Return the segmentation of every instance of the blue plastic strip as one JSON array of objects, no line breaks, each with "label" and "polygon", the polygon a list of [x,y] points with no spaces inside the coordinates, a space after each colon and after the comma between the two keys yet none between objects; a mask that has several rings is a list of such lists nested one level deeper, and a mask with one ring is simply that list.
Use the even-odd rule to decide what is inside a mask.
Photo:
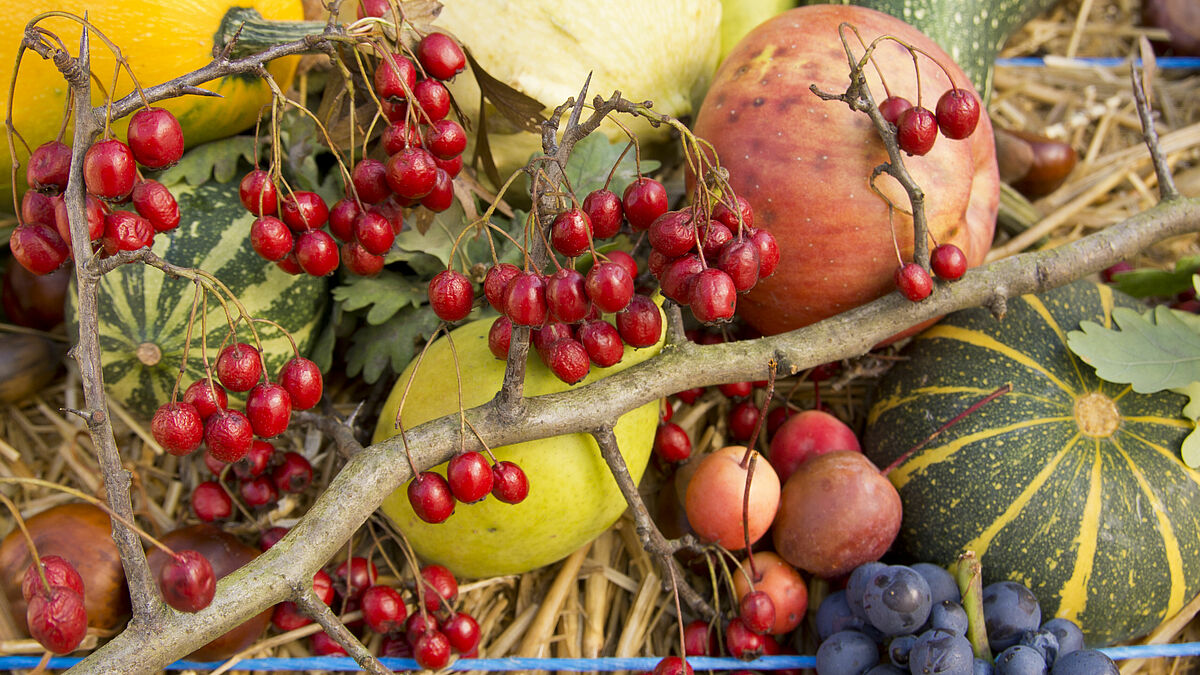
[{"label": "blue plastic strip", "polygon": [[[1053,59],[1054,65],[1075,65],[1091,67],[1114,67],[1123,66],[1129,64],[1129,59],[1122,57],[1080,57],[1075,59],[1057,58]],[[1200,69],[1200,57],[1160,57],[1155,60],[1156,67],[1160,69]],[[995,62],[998,66],[1021,67],[1047,67],[1046,59],[1039,57],[1016,57],[1014,58],[998,58]]]},{"label": "blue plastic strip", "polygon": [[[540,658],[515,658],[461,659],[451,664],[447,669],[457,671],[469,670],[498,672],[524,670],[539,670],[572,672],[633,670],[651,672],[661,657],[574,659]],[[323,670],[339,672],[361,672],[356,663],[348,657],[309,657],[305,658],[263,658],[242,660],[235,665],[237,670],[265,672],[293,672],[307,670]],[[692,657],[686,660],[696,670],[735,670],[739,669],[770,670],[815,668],[815,656],[765,656],[753,661],[742,661],[730,658]],[[1101,648],[1113,660],[1200,656],[1200,642]],[[39,656],[0,656],[0,669],[33,668],[41,661]],[[222,662],[177,661],[164,670],[215,670]],[[381,658],[382,664],[396,671],[420,669],[413,659]],[[83,660],[78,657],[53,657],[48,664],[49,670],[66,670]]]}]

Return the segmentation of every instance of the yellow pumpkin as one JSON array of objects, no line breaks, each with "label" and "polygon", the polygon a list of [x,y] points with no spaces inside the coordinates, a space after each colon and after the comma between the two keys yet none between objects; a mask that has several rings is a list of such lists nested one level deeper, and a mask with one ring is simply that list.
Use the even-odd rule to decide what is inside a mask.
[{"label": "yellow pumpkin", "polygon": [[[58,10],[82,15],[86,9],[90,22],[120,48],[142,87],[158,84],[205,65],[212,60],[214,41],[227,11],[236,5],[229,1],[199,0],[0,0],[0,68],[5,107],[15,59],[28,20],[46,11]],[[179,118],[188,147],[231,135],[253,126],[261,107],[269,102],[272,96],[266,83],[253,76],[230,76],[202,85],[222,98],[190,96],[167,100],[156,104],[171,111]],[[54,138],[60,129],[67,96],[67,85],[53,64],[27,49],[21,61],[12,108],[13,125],[32,149]],[[236,6],[255,9],[266,19],[289,21],[304,19],[302,0],[245,0]],[[115,58],[102,41],[91,37],[91,69],[106,90],[112,87]],[[58,36],[74,54],[78,50],[81,25],[64,17],[48,17],[37,24]],[[6,139],[0,134],[0,210],[13,209],[9,179],[12,162]],[[273,61],[267,68],[284,91],[290,86],[299,57],[289,57]],[[134,90],[130,78],[123,72],[115,89],[118,98]],[[116,120],[113,125],[115,133],[123,139],[127,120]],[[17,140],[17,159],[24,164],[29,151]],[[104,100],[101,89],[93,86],[93,102],[98,105]],[[25,191],[23,170],[17,174],[17,191]]]}]

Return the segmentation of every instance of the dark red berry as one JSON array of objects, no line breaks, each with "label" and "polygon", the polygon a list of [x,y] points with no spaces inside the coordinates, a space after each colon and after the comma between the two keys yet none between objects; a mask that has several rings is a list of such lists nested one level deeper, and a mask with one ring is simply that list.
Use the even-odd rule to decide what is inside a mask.
[{"label": "dark red berry", "polygon": [[373,17],[387,17],[391,15],[391,6],[388,0],[361,0],[357,3],[356,14],[357,18],[361,19],[368,16]]},{"label": "dark red berry", "polygon": [[[451,107],[450,95],[445,85],[436,79],[426,78],[417,82],[413,88],[413,97],[423,114],[418,120],[422,123],[431,123],[439,121],[447,116]],[[434,150],[435,156],[439,154]]]},{"label": "dark red berry", "polygon": [[505,289],[505,313],[512,321],[514,325],[525,326],[539,326],[545,322],[548,310],[545,295],[545,283],[541,275],[536,272],[529,271],[520,273],[508,282]]},{"label": "dark red berry", "polygon": [[911,301],[916,302],[923,300],[932,293],[932,280],[928,272],[917,263],[906,263],[897,268],[894,277],[895,283],[902,294]]},{"label": "dark red berry", "polygon": [[391,249],[396,236],[389,221],[383,215],[369,211],[359,215],[354,221],[353,230],[354,239],[368,252],[375,255],[383,255]]},{"label": "dark red berry", "polygon": [[726,245],[734,239],[732,231],[720,221],[710,220],[708,224],[700,229],[700,237],[702,253],[706,260],[715,261]]},{"label": "dark red berry", "polygon": [[424,148],[410,146],[390,156],[386,165],[388,184],[397,195],[403,198],[417,200],[427,195],[436,187],[437,177],[437,166],[431,153]]},{"label": "dark red berry", "polygon": [[30,272],[36,275],[45,275],[57,269],[67,260],[69,248],[56,231],[43,225],[22,223],[11,232],[9,245],[15,259]]},{"label": "dark red berry", "polygon": [[293,451],[289,451],[282,454],[282,462],[272,470],[271,479],[280,493],[298,493],[304,491],[312,482],[313,470],[310,462],[301,454]]},{"label": "dark red berry", "polygon": [[717,267],[728,274],[733,281],[738,292],[746,292],[755,286],[758,280],[760,268],[759,247],[751,240],[740,240],[736,239],[729,242],[722,248],[717,261]]},{"label": "dark red berry", "polygon": [[750,630],[740,618],[735,618],[727,625],[725,634],[727,650],[732,657],[747,660],[751,660],[763,654],[764,648],[764,639],[762,635]]},{"label": "dark red berry", "polygon": [[752,228],[754,223],[753,209],[748,200],[739,195],[735,197],[737,211],[724,201],[717,204],[712,213],[712,219],[722,223],[733,233],[737,233],[741,229]]},{"label": "dark red berry", "polygon": [[383,99],[407,99],[407,93],[416,85],[416,70],[413,62],[402,54],[393,53],[384,57],[380,60],[373,77],[373,82],[377,95]]},{"label": "dark red berry", "polygon": [[685,430],[676,423],[668,422],[658,426],[653,444],[653,450],[660,459],[672,463],[684,461],[690,457],[692,448],[690,440]]},{"label": "dark red berry", "polygon": [[272,216],[263,216],[258,218],[252,223],[250,231],[250,243],[255,252],[268,261],[275,262],[284,258],[293,248],[294,238],[291,230],[283,222]]},{"label": "dark red berry", "polygon": [[170,190],[157,181],[151,180],[142,180],[135,185],[131,193],[131,200],[137,212],[149,221],[156,232],[165,232],[177,227],[180,221],[178,206],[176,201]]},{"label": "dark red berry", "polygon": [[662,316],[658,307],[649,297],[642,295],[634,295],[625,309],[617,313],[615,317],[617,328],[624,342],[635,348],[649,347],[657,343],[662,334],[663,325]]},{"label": "dark red berry", "polygon": [[596,239],[605,239],[616,235],[619,231],[624,216],[621,198],[612,191],[603,188],[595,190],[587,195],[582,204],[582,208],[592,224],[592,236]]},{"label": "dark red berry", "polygon": [[587,251],[589,247],[591,236],[591,223],[587,216],[582,210],[573,208],[558,214],[552,223],[550,241],[555,250],[567,257],[576,257]]},{"label": "dark red berry", "polygon": [[[59,555],[42,555],[40,559],[46,580],[51,587],[60,586],[73,590],[81,594],[84,593],[84,583],[82,577],[71,562]],[[33,563],[26,570],[21,583],[22,596],[28,602],[37,592],[45,592],[45,586],[39,573]]]},{"label": "dark red berry", "polygon": [[384,200],[392,193],[386,181],[386,167],[383,162],[375,159],[365,158],[356,163],[351,173],[352,184],[359,199],[368,204],[375,204]]},{"label": "dark red berry", "polygon": [[29,599],[26,611],[26,620],[30,635],[49,651],[58,654],[66,654],[75,650],[85,637],[87,628],[87,617],[82,594],[70,588],[62,586],[52,586],[48,591],[43,588]]},{"label": "dark red berry", "polygon": [[660,276],[660,286],[664,296],[682,305],[686,305],[690,303],[691,290],[695,282],[696,276],[704,269],[703,264],[699,257],[693,253],[676,259],[665,265]]},{"label": "dark red berry", "polygon": [[131,116],[127,131],[127,140],[134,157],[138,163],[151,169],[161,169],[179,162],[184,150],[184,138],[180,124],[171,112],[160,108],[143,108]]},{"label": "dark red berry", "polygon": [[660,251],[665,257],[674,258],[684,255],[693,249],[696,243],[696,230],[693,211],[689,208],[684,210],[667,211],[654,220],[650,226],[648,233],[649,242],[654,249]]},{"label": "dark red berry", "polygon": [[432,671],[441,669],[448,665],[451,657],[451,646],[445,635],[438,630],[432,629],[423,633],[418,637],[413,645],[413,657],[421,668]]},{"label": "dark red berry", "polygon": [[210,561],[196,550],[177,550],[175,557],[169,557],[160,570],[158,576],[159,585],[166,603],[177,610],[185,612],[197,612],[207,607],[211,602],[215,594],[216,577]]},{"label": "dark red berry", "polygon": [[426,471],[421,473],[410,482],[407,489],[407,496],[416,515],[426,522],[433,523],[445,522],[454,512],[455,500],[445,479],[439,474],[430,471]]},{"label": "dark red berry", "polygon": [[453,179],[446,171],[439,167],[435,170],[436,178],[434,186],[430,192],[420,199],[420,205],[435,213],[440,213],[447,210],[453,205],[454,200]]},{"label": "dark red berry", "polygon": [[665,187],[658,181],[650,178],[642,177],[629,184],[623,193],[622,202],[623,211],[626,218],[635,232],[648,229],[655,219],[668,210],[668,198]]},{"label": "dark red berry", "polygon": [[490,465],[482,453],[475,451],[458,454],[450,460],[447,466],[447,481],[453,495],[461,503],[471,503],[479,501],[486,497],[491,491],[493,486],[493,473]]},{"label": "dark red berry", "polygon": [[[85,196],[85,210],[88,229],[88,239],[94,242],[100,240],[103,236],[105,225],[105,218],[109,212],[107,204],[90,194]],[[54,227],[64,242],[70,242],[69,218],[65,202],[61,197],[55,197],[54,202]]]},{"label": "dark red berry", "polygon": [[309,410],[319,402],[323,392],[323,379],[319,367],[311,360],[297,356],[285,363],[279,374],[279,382],[288,391],[294,410]]},{"label": "dark red berry", "polygon": [[1115,282],[1117,275],[1135,269],[1133,265],[1127,261],[1121,261],[1100,271],[1100,278],[1105,283],[1110,284]]},{"label": "dark red berry", "polygon": [[231,498],[222,486],[215,480],[200,482],[193,490],[191,504],[193,513],[202,521],[207,522],[228,518],[232,513],[233,507]]},{"label": "dark red berry", "polygon": [[463,167],[463,157],[460,155],[449,159],[442,159],[434,156],[435,163],[439,169],[442,169],[452,179],[458,176]]},{"label": "dark red berry", "polygon": [[244,503],[252,509],[268,506],[278,501],[279,491],[267,476],[260,476],[247,480],[243,480],[239,486],[239,493]]},{"label": "dark red berry", "polygon": [[261,438],[268,439],[277,436],[285,431],[290,421],[291,411],[291,399],[286,389],[281,385],[270,382],[263,382],[255,385],[248,393],[246,403],[246,415],[250,421],[255,435]]},{"label": "dark red berry", "polygon": [[691,665],[687,661],[680,657],[674,656],[668,656],[660,660],[652,672],[652,675],[693,675],[694,671]]},{"label": "dark red berry", "polygon": [[297,237],[295,247],[296,262],[305,273],[315,277],[322,277],[332,273],[338,267],[340,256],[337,244],[331,235],[323,230],[309,230],[303,232]]},{"label": "dark red berry", "polygon": [[322,631],[313,634],[310,639],[310,647],[314,656],[346,656],[348,652],[335,639],[330,636],[326,632]]},{"label": "dark red berry", "polygon": [[701,619],[697,619],[688,623],[684,628],[684,651],[687,656],[712,656],[717,654],[716,636],[707,622]]},{"label": "dark red berry", "polygon": [[56,141],[47,141],[34,150],[29,159],[26,168],[26,180],[29,187],[34,190],[50,193],[61,193],[66,187],[69,177],[71,158],[71,148],[62,142]]},{"label": "dark red berry", "polygon": [[565,323],[574,323],[583,319],[587,314],[589,307],[589,299],[586,292],[584,276],[573,269],[565,267],[560,269],[545,280],[545,294],[547,306],[551,314],[559,320]]},{"label": "dark red berry", "polygon": [[[24,223],[43,225],[52,228],[56,228],[55,204],[62,201],[62,197],[58,195],[51,196],[29,189],[22,197],[20,212]],[[64,237],[64,241],[68,241],[69,236]]]},{"label": "dark red berry", "polygon": [[725,383],[718,386],[718,390],[728,398],[735,399],[748,397],[752,393],[754,385],[753,382],[743,381],[745,382]]},{"label": "dark red berry", "polygon": [[469,279],[460,272],[448,269],[441,272],[434,276],[428,284],[428,294],[431,307],[436,315],[443,320],[452,322],[461,320],[470,313],[473,302],[473,288]]},{"label": "dark red berry", "polygon": [[129,251],[141,249],[152,245],[155,231],[149,221],[137,214],[128,211],[118,210],[105,215],[105,227],[104,234],[101,240],[105,254],[114,255],[120,251]]},{"label": "dark red berry", "polygon": [[460,654],[467,654],[478,646],[480,639],[480,627],[473,617],[464,612],[455,612],[438,624],[442,633],[446,635],[453,649]]},{"label": "dark red berry", "polygon": [[494,477],[492,495],[499,501],[510,504],[516,504],[522,502],[528,494],[529,488],[528,480],[523,470],[516,463],[502,460],[495,463],[492,468]]},{"label": "dark red berry", "polygon": [[[381,136],[381,142],[385,152],[389,155],[394,155],[407,148],[420,146],[422,142],[422,136],[418,126],[413,123],[401,120],[385,128]],[[384,178],[387,182],[387,165],[385,165]],[[392,189],[389,184],[389,193]]]},{"label": "dark red berry", "polygon": [[576,384],[585,378],[590,370],[590,359],[587,351],[579,341],[569,338],[563,338],[552,344],[546,351],[545,359],[548,367],[559,379],[568,384]]},{"label": "dark red berry", "polygon": [[960,248],[953,244],[946,243],[936,246],[931,254],[930,264],[933,271],[938,277],[948,281],[955,281],[962,277],[969,265],[965,255]]},{"label": "dark red berry", "polygon": [[462,126],[450,119],[440,119],[433,123],[426,131],[424,135],[425,146],[434,157],[447,160],[462,154],[467,144],[467,136]]},{"label": "dark red berry", "polygon": [[276,213],[278,206],[278,195],[277,190],[268,172],[260,169],[255,169],[246,174],[242,179],[239,185],[239,198],[244,207],[254,215],[272,215]]},{"label": "dark red berry", "polygon": [[728,419],[728,427],[731,438],[740,442],[745,442],[749,441],[757,424],[760,414],[757,406],[753,401],[745,400],[732,405]]},{"label": "dark red berry", "polygon": [[487,270],[483,283],[484,293],[490,305],[496,310],[502,313],[505,311],[504,307],[505,289],[508,283],[514,278],[521,273],[521,269],[510,263],[498,263]]},{"label": "dark red berry", "polygon": [[539,353],[541,357],[545,360],[546,352],[550,346],[559,340],[573,337],[571,327],[564,323],[555,321],[549,321],[541,327],[532,329],[531,334],[531,343]]},{"label": "dark red berry", "polygon": [[696,400],[706,392],[706,388],[700,387],[694,388],[678,392],[675,395],[678,400],[685,404],[690,405],[694,404]]},{"label": "dark red berry", "polygon": [[759,250],[759,279],[764,279],[772,276],[780,261],[781,257],[777,242],[773,234],[765,229],[760,229],[753,232],[750,240],[755,243]]},{"label": "dark red berry", "polygon": [[382,585],[373,585],[363,593],[361,603],[364,619],[371,630],[381,635],[402,631],[408,614],[402,595],[391,587]]},{"label": "dark red berry", "polygon": [[902,97],[896,96],[889,96],[879,104],[879,108],[881,115],[885,120],[893,125],[898,126],[901,113],[913,107],[911,102]]},{"label": "dark red berry", "polygon": [[756,633],[763,634],[769,632],[775,624],[776,612],[774,603],[770,595],[763,591],[757,590],[745,594],[739,602],[739,617],[748,629]]},{"label": "dark red berry", "polygon": [[378,574],[375,564],[365,557],[357,556],[352,556],[338,564],[333,576],[339,589],[344,597],[355,600],[359,600],[369,587],[375,584]]},{"label": "dark red berry", "polygon": [[227,393],[224,387],[206,378],[194,382],[185,390],[183,401],[194,406],[203,421],[207,421],[210,416],[219,410],[225,410],[228,405]]},{"label": "dark red berry", "polygon": [[203,440],[204,430],[204,422],[194,406],[185,402],[162,404],[154,413],[151,423],[151,430],[155,439],[168,453],[178,456],[186,455],[197,449]]},{"label": "dark red berry", "polygon": [[465,69],[465,56],[461,48],[454,39],[442,33],[433,32],[426,35],[419,43],[416,50],[417,57],[425,71],[431,76],[441,80],[449,80]]},{"label": "dark red berry", "polygon": [[343,243],[340,249],[341,264],[351,273],[359,276],[368,277],[377,275],[383,268],[386,261],[384,257],[367,252],[359,243],[354,242]]},{"label": "dark red berry", "polygon": [[617,264],[625,268],[631,279],[636,279],[639,271],[637,263],[631,255],[624,251],[615,249],[609,251],[604,254],[610,262]]},{"label": "dark red berry", "polygon": [[936,140],[938,129],[937,119],[932,111],[920,106],[916,106],[902,112],[898,120],[896,137],[899,148],[911,155],[925,155],[931,150]]},{"label": "dark red berry", "polygon": [[329,214],[328,206],[323,198],[315,192],[303,191],[296,191],[292,195],[286,196],[281,200],[279,206],[281,219],[295,232],[301,232],[320,228],[327,222]]},{"label": "dark red berry", "polygon": [[235,473],[241,481],[256,478],[264,473],[274,456],[276,451],[273,445],[265,441],[259,440],[254,440],[248,453],[232,465]]},{"label": "dark red berry", "polygon": [[706,324],[732,320],[736,307],[736,287],[727,273],[715,268],[707,268],[696,275],[691,291],[689,304],[696,319]]},{"label": "dark red berry", "polygon": [[218,378],[227,390],[237,392],[249,391],[259,381],[263,370],[262,359],[258,349],[247,343],[234,343],[223,348],[218,356],[215,368]]},{"label": "dark red berry", "polygon": [[980,114],[980,102],[973,92],[963,88],[953,88],[946,91],[939,99],[936,106],[936,118],[938,127],[942,134],[951,139],[960,140],[969,137],[973,132],[977,124]]},{"label": "dark red berry", "polygon": [[119,202],[128,197],[133,188],[136,177],[135,161],[133,154],[128,146],[119,140],[110,138],[96,142],[84,153],[83,172],[87,191],[108,202]]},{"label": "dark red berry", "polygon": [[289,528],[278,526],[272,526],[261,533],[258,540],[258,546],[260,550],[264,552],[272,547],[288,533]]},{"label": "dark red berry", "polygon": [[506,361],[508,354],[511,340],[512,322],[508,317],[503,315],[496,318],[489,330],[488,343],[490,352],[498,359]]},{"label": "dark red berry", "polygon": [[205,422],[204,440],[213,457],[224,462],[235,462],[249,452],[253,439],[253,431],[250,422],[242,412],[235,410],[224,410],[215,413]]},{"label": "dark red berry", "polygon": [[328,219],[330,233],[339,241],[346,242],[354,240],[354,223],[364,213],[354,199],[347,197],[336,201],[330,209]]},{"label": "dark red berry", "polygon": [[430,612],[436,612],[444,605],[448,607],[454,603],[458,596],[458,585],[454,576],[446,567],[436,564],[424,565],[420,570],[421,587],[425,609]]},{"label": "dark red berry", "polygon": [[609,313],[621,311],[628,305],[633,295],[633,281],[628,272],[623,266],[610,262],[597,264],[588,273],[586,279],[586,289],[589,297],[600,311]]}]

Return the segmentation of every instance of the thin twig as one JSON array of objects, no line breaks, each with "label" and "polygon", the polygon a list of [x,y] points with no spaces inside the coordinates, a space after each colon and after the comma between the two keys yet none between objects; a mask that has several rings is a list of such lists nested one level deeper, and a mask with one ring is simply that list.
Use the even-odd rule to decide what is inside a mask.
[{"label": "thin twig", "polygon": [[297,593],[294,601],[299,609],[319,624],[332,639],[344,648],[351,657],[367,672],[377,675],[394,675],[394,672],[382,664],[349,630],[334,612],[316,594],[310,582],[307,587]]},{"label": "thin twig", "polygon": [[1141,124],[1144,141],[1150,153],[1157,179],[1159,192],[1161,201],[1169,201],[1179,199],[1181,195],[1176,186],[1171,172],[1161,149],[1150,106],[1147,99],[1147,93],[1143,88],[1143,80],[1140,69],[1135,65],[1131,65],[1131,83],[1137,111]]}]

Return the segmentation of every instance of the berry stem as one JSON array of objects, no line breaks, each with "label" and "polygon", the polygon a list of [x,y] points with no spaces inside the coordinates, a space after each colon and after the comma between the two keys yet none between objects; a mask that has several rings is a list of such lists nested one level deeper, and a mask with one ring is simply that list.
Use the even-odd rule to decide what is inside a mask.
[{"label": "berry stem", "polygon": [[401,418],[402,412],[413,382],[423,359],[429,347],[436,339],[438,332],[445,330],[445,325],[443,321],[426,342],[413,365],[412,372],[406,382],[399,405],[398,405],[394,423],[395,428],[399,430],[413,478],[417,477],[420,472],[417,468],[407,441],[407,436]]},{"label": "berry stem", "polygon": [[8,509],[11,513],[26,542],[35,566],[43,586],[47,593],[51,592],[51,587],[47,578],[35,543],[18,508],[6,495],[0,493],[0,500]]},{"label": "berry stem", "polygon": [[1006,383],[970,406],[966,409],[942,425],[921,442],[898,457],[881,472],[885,476],[908,460],[913,454],[921,449],[943,432],[991,401],[1011,391],[1012,387],[1011,383]]},{"label": "berry stem", "polygon": [[196,315],[204,290],[203,286],[197,281],[195,283],[196,289],[194,295],[192,306],[190,311],[185,334],[185,341],[181,357],[179,370],[172,391],[170,402],[175,403],[177,399],[178,391],[183,375],[185,374]]},{"label": "berry stem", "polygon": [[748,526],[750,495],[753,475],[757,459],[755,455],[751,455],[745,472],[747,472],[742,505],[742,516],[744,540],[751,577],[751,587],[753,587],[753,580],[759,578],[755,565],[751,545]]}]

